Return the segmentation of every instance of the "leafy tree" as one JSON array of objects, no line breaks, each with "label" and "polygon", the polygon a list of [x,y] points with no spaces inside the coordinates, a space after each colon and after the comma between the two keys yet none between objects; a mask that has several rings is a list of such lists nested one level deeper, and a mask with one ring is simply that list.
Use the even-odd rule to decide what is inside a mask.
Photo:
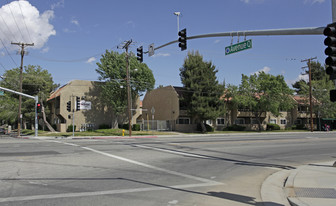
[{"label": "leafy tree", "polygon": [[334,89],[335,87],[334,82],[330,81],[328,77],[327,76],[324,80],[312,81],[312,89],[313,87],[312,93],[313,97],[317,99],[317,102],[313,101],[313,110],[316,114],[320,113],[319,117],[328,118],[335,118],[336,116],[336,105],[335,103],[330,101],[330,97],[329,94],[330,90]]},{"label": "leafy tree", "polygon": [[[317,101],[313,101],[313,110],[316,114],[320,113],[319,117],[320,116],[324,118],[335,118],[336,114],[336,104],[330,101],[329,95],[329,91],[335,88],[333,81],[329,80],[329,76],[326,73],[325,65],[324,67],[318,62],[311,62],[312,82],[312,95]],[[296,90],[298,94],[303,95],[307,97],[307,104],[309,104],[309,87],[308,82],[304,80],[299,80],[292,85]],[[306,74],[309,74],[309,71],[307,69]]]},{"label": "leafy tree", "polygon": [[280,115],[280,109],[284,110],[288,110],[294,107],[294,101],[291,95],[292,95],[293,91],[288,87],[282,75],[275,76],[261,72],[261,73],[248,76],[242,74],[242,80],[239,87],[238,95],[232,98],[236,98],[235,102],[237,102],[242,106],[250,109],[254,114],[258,122],[259,131],[261,131],[262,114],[266,112],[271,112],[273,115],[278,116]]},{"label": "leafy tree", "polygon": [[185,95],[183,101],[187,104],[188,112],[193,118],[196,122],[201,124],[203,132],[205,132],[205,128],[204,123],[207,120],[212,120],[218,117],[225,112],[224,102],[221,98],[224,93],[224,85],[219,84],[216,77],[216,73],[218,72],[215,67],[211,62],[207,62],[203,61],[203,57],[197,52],[189,52],[187,57],[185,58],[183,66],[180,70],[180,75],[182,83],[187,91],[186,90]]},{"label": "leafy tree", "polygon": [[[46,106],[46,101],[51,91],[59,86],[59,85],[53,83],[53,80],[51,74],[47,70],[43,70],[40,66],[29,65],[24,67],[24,70],[22,76],[22,92],[29,95],[34,96],[39,96],[39,102]],[[17,121],[18,111],[18,95],[12,93],[6,92],[5,98],[1,98],[2,111],[0,113],[0,119],[4,120],[8,123],[13,123]],[[26,124],[28,123],[34,126],[35,116],[35,100],[28,98],[22,97],[22,104],[21,108],[23,124],[23,128],[27,128]],[[19,91],[19,84],[20,68],[14,68],[14,69],[6,71],[4,75],[4,79],[0,83],[1,86],[12,90]]]},{"label": "leafy tree", "polygon": [[[311,61],[311,77],[312,81],[317,81],[325,79],[327,75],[326,74],[325,66],[324,68],[319,62]],[[295,89],[297,94],[303,94],[305,89],[305,87],[307,87],[309,82],[304,81],[306,80],[301,79],[292,84],[292,85],[294,89]],[[304,74],[309,75],[309,70],[306,70]]]},{"label": "leafy tree", "polygon": [[[101,98],[105,104],[105,106],[110,107],[115,115],[120,118],[123,114],[127,113],[127,93],[126,70],[126,53],[119,54],[118,52],[110,51],[106,50],[105,54],[103,54],[100,60],[97,64],[98,68],[96,70],[99,75],[99,80],[105,82],[100,86],[102,90],[101,94]],[[133,105],[139,95],[142,95],[145,91],[150,90],[154,88],[155,80],[152,72],[146,64],[138,62],[135,56],[131,53],[129,56],[129,63],[130,79],[131,89],[132,103]],[[111,124],[115,126],[116,121]]]}]

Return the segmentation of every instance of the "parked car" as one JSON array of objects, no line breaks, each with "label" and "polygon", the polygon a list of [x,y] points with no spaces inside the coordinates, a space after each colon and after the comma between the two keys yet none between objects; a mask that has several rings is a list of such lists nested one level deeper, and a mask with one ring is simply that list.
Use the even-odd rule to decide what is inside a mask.
[{"label": "parked car", "polygon": [[0,134],[5,134],[6,133],[4,128],[0,128]]}]

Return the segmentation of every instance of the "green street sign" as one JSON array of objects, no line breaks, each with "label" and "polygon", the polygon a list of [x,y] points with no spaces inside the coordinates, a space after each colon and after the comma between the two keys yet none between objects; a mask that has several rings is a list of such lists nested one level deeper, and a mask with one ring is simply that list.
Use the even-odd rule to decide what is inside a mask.
[{"label": "green street sign", "polygon": [[235,44],[225,47],[225,55],[227,55],[241,51],[252,48],[252,39],[251,39],[249,40],[248,40]]},{"label": "green street sign", "polygon": [[4,95],[4,91],[2,90],[0,90],[0,96],[3,96]]}]

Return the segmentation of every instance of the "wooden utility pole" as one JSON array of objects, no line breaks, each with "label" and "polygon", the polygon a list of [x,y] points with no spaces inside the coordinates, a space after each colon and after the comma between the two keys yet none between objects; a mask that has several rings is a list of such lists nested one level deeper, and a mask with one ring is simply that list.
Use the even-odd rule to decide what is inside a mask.
[{"label": "wooden utility pole", "polygon": [[130,81],[129,63],[128,54],[128,49],[132,42],[132,38],[131,40],[125,42],[125,43],[122,47],[122,49],[125,49],[126,53],[126,77],[127,89],[128,107],[127,106],[128,113],[129,135],[131,138],[132,134],[132,126],[131,124],[132,118],[131,103],[132,105],[131,98]]},{"label": "wooden utility pole", "polygon": [[311,80],[312,82],[311,75],[311,60],[318,58],[316,57],[312,58],[306,59],[305,60],[301,60],[301,62],[307,62],[307,67],[303,67],[303,68],[307,68],[308,66],[309,72],[309,93],[310,115],[310,123],[311,131],[312,133],[314,129],[313,126],[313,113],[312,96],[312,87]]},{"label": "wooden utility pole", "polygon": [[[23,64],[23,60],[25,53],[24,47],[25,48],[27,46],[34,46],[34,43],[30,44],[26,43],[15,43],[11,42],[11,44],[20,46],[21,48],[20,55],[21,53],[21,64],[20,69],[19,92],[22,93],[22,82]],[[17,136],[20,137],[21,124],[22,118],[21,110],[22,98],[20,94],[19,97],[19,101],[18,118],[18,131]]]}]

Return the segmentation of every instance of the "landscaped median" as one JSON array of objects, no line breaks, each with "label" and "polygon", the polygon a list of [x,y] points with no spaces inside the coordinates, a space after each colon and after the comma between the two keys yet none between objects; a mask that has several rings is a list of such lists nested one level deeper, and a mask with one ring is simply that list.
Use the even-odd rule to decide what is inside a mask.
[{"label": "landscaped median", "polygon": [[[97,129],[99,130],[88,131],[78,132],[74,132],[74,136],[81,137],[95,137],[99,138],[110,137],[123,137],[123,133],[125,137],[129,136],[129,134],[128,130],[124,130],[124,133],[122,129]],[[177,133],[172,132],[149,131],[132,131],[132,136],[146,136],[167,135],[173,135]],[[73,136],[73,132],[65,132],[61,133],[59,132],[55,132],[43,131],[39,130],[38,133],[39,136],[49,136],[68,137]],[[22,135],[33,136],[35,134],[33,130],[22,130]]]},{"label": "landscaped median", "polygon": [[[74,134],[75,137],[88,137],[103,138],[112,137],[116,138],[119,137],[119,138],[123,137],[123,129],[100,129],[92,131],[76,132]],[[173,135],[182,134],[171,131],[132,131],[132,137],[135,136],[146,136],[169,135]],[[73,132],[63,132],[65,133],[55,132],[43,131],[39,130],[38,132],[38,136],[55,137],[68,137],[73,136]],[[214,134],[228,134],[237,133],[235,134],[244,133],[249,133],[251,134],[256,133],[260,133],[260,132],[256,131],[215,131],[205,133],[209,135]],[[261,131],[262,134],[263,133],[277,133],[298,132],[308,132],[308,130],[274,130],[270,131],[269,130],[265,131]],[[34,136],[35,134],[33,130],[22,130],[21,134],[24,136]],[[124,137],[129,137],[129,133],[128,130],[124,130]],[[202,134],[200,133],[185,133],[188,134]]]}]

